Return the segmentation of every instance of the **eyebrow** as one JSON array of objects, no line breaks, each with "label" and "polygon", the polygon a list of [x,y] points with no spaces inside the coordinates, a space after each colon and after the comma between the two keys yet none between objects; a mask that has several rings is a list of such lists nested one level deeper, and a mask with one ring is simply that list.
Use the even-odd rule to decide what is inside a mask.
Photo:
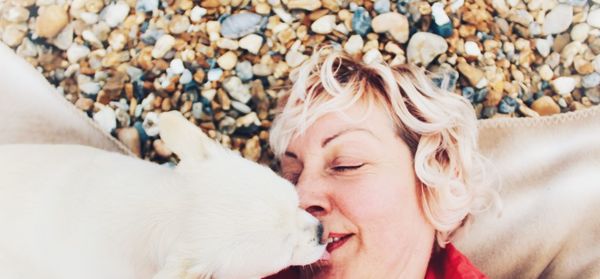
[{"label": "eyebrow", "polygon": [[367,129],[361,128],[347,128],[327,138],[322,141],[321,146],[323,148],[329,143],[335,139],[343,135],[351,132],[355,132],[359,131],[366,132],[370,134],[377,139],[379,139],[372,131]]},{"label": "eyebrow", "polygon": [[[321,144],[321,148],[323,148],[332,141],[337,138],[338,138],[343,135],[348,133],[360,131],[369,133],[370,134],[374,137],[379,140],[379,138],[370,130],[362,128],[349,128],[342,130],[335,134],[323,140]],[[284,156],[290,157],[298,160],[298,156],[294,153],[290,151],[285,151]]]}]

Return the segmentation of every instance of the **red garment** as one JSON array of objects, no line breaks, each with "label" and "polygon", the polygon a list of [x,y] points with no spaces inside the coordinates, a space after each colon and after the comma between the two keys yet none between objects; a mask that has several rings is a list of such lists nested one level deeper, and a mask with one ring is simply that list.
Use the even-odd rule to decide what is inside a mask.
[{"label": "red garment", "polygon": [[[489,278],[480,271],[461,253],[451,244],[447,244],[446,248],[441,250],[432,257],[427,268],[426,274],[424,279],[485,279]],[[296,279],[300,278],[299,269],[291,267],[276,274],[263,279]]]},{"label": "red garment", "polygon": [[489,278],[480,271],[459,251],[450,243],[448,243],[445,248],[434,254],[430,260],[425,277],[425,279],[486,279]]}]

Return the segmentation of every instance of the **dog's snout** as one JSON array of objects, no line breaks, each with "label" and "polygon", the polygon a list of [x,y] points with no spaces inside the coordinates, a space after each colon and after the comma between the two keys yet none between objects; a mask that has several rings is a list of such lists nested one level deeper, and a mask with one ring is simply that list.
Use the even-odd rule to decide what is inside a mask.
[{"label": "dog's snout", "polygon": [[316,236],[319,241],[319,244],[325,244],[326,241],[323,239],[323,235],[324,229],[322,223],[319,222],[318,226],[317,224],[316,235],[318,236]]}]

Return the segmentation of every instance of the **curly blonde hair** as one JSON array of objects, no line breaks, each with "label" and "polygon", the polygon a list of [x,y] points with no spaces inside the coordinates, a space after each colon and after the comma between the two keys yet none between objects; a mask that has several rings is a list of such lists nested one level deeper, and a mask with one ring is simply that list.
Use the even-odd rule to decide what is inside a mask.
[{"label": "curly blonde hair", "polygon": [[399,136],[410,148],[414,160],[414,171],[420,183],[419,197],[422,209],[426,217],[436,230],[437,243],[441,248],[450,241],[455,231],[466,223],[471,214],[497,202],[497,195],[490,185],[485,159],[478,151],[478,138],[477,119],[470,102],[463,97],[436,87],[423,70],[411,65],[390,66],[377,62],[368,65],[357,61],[345,53],[326,47],[318,50],[300,67],[290,74],[294,85],[280,99],[280,111],[273,123],[271,130],[270,143],[276,157],[280,158],[285,151],[291,139],[302,133],[319,118],[330,112],[341,112],[358,102],[368,105],[367,112],[375,107],[383,107],[394,122]]}]

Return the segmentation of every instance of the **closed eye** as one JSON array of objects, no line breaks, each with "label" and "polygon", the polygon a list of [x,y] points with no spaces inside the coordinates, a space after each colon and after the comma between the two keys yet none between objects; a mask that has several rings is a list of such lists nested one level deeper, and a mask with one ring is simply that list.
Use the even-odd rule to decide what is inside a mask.
[{"label": "closed eye", "polygon": [[333,170],[337,172],[346,172],[358,169],[364,166],[365,165],[363,162],[362,164],[356,165],[337,166],[332,167],[332,171]]},{"label": "closed eye", "polygon": [[296,185],[298,181],[300,174],[296,173],[286,173],[288,174],[283,174],[283,177],[287,180],[294,185]]}]

